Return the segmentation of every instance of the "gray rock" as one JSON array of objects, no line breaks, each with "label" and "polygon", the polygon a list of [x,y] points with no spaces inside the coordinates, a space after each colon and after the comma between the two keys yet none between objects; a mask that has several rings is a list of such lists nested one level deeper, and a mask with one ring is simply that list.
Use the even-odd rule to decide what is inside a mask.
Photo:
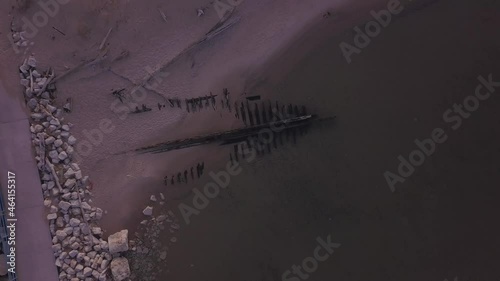
[{"label": "gray rock", "polygon": [[[71,276],[74,275],[75,275],[75,270],[70,267],[69,266],[66,270],[66,273]],[[76,278],[73,278],[69,281],[72,281]],[[76,280],[78,280],[77,278]]]},{"label": "gray rock", "polygon": [[58,139],[54,141],[54,146],[57,147],[58,147],[62,146],[63,142],[61,139]]},{"label": "gray rock", "polygon": [[95,235],[100,235],[98,236],[102,235],[102,229],[99,227],[92,227],[92,233]]},{"label": "gray rock", "polygon": [[56,150],[50,150],[48,154],[50,158],[55,159],[57,159],[59,154]]},{"label": "gray rock", "polygon": [[32,98],[27,102],[27,106],[31,109],[33,110],[38,104],[36,99]]},{"label": "gray rock", "polygon": [[35,68],[37,63],[36,59],[32,56],[30,56],[27,61],[27,65],[33,68]]},{"label": "gray rock", "polygon": [[57,230],[56,232],[56,236],[59,241],[63,241],[67,236],[66,232],[65,232],[61,230]]},{"label": "gray rock", "polygon": [[71,204],[70,203],[65,201],[61,201],[60,203],[59,201],[59,205],[58,203],[59,208],[65,211],[67,211],[71,206]]},{"label": "gray rock", "polygon": [[44,118],[44,115],[40,113],[32,113],[31,116],[32,119],[36,120],[40,120]]},{"label": "gray rock", "polygon": [[69,256],[73,258],[76,257],[79,252],[77,250],[73,250],[69,252]]},{"label": "gray rock", "polygon": [[60,126],[60,122],[57,118],[53,118],[55,119],[50,120],[50,124],[56,126]]},{"label": "gray rock", "polygon": [[62,248],[61,244],[57,243],[58,244],[54,244],[52,247],[53,252],[55,253],[59,253],[62,249]]},{"label": "gray rock", "polygon": [[81,221],[75,218],[71,218],[69,224],[73,227],[79,226],[81,222],[79,222]]},{"label": "gray rock", "polygon": [[55,142],[55,138],[52,136],[50,136],[45,139],[45,144],[48,145],[49,145]]},{"label": "gray rock", "polygon": [[57,219],[57,213],[51,213],[47,215],[47,220],[53,220]]},{"label": "gray rock", "polygon": [[30,88],[26,88],[25,91],[25,96],[28,100],[29,99],[33,98],[33,93]]},{"label": "gray rock", "polygon": [[44,127],[42,125],[38,124],[37,123],[34,127],[35,132],[38,133],[43,131]]},{"label": "gray rock", "polygon": [[143,210],[143,214],[149,216],[151,216],[153,213],[153,207],[149,206],[148,206]]},{"label": "gray rock", "polygon": [[59,153],[58,158],[61,160],[65,160],[68,156],[66,152],[65,151],[61,151],[63,152]]},{"label": "gray rock", "polygon": [[64,177],[67,179],[71,178],[75,176],[75,173],[72,168],[70,168],[64,173]]},{"label": "gray rock", "polygon": [[[46,106],[46,107],[48,111],[52,113],[56,111],[57,109],[57,108],[49,104]],[[47,93],[48,95],[48,92],[44,92]]]},{"label": "gray rock", "polygon": [[28,74],[29,69],[28,65],[24,64],[22,65],[21,65],[19,69],[20,69],[21,72],[25,74]]},{"label": "gray rock", "polygon": [[129,264],[127,259],[123,257],[118,257],[120,258],[116,258],[111,261],[111,270],[114,280],[118,281],[122,281],[130,277],[130,269]]},{"label": "gray rock", "polygon": [[82,234],[86,235],[90,234],[90,230],[89,226],[85,223],[81,223],[83,224],[80,224],[80,227]]},{"label": "gray rock", "polygon": [[37,70],[33,70],[32,72],[32,76],[36,78],[40,78],[41,76],[41,75]]},{"label": "gray rock", "polygon": [[84,276],[87,277],[91,276],[93,270],[91,268],[87,267],[85,267],[83,271]]},{"label": "gray rock", "polygon": [[69,136],[68,139],[68,144],[73,145],[76,143],[76,138],[73,136]]},{"label": "gray rock", "polygon": [[56,223],[57,227],[61,228],[64,227],[64,221],[62,217],[58,217],[56,221]]},{"label": "gray rock", "polygon": [[95,216],[97,220],[100,220],[102,217],[103,212],[102,209],[98,208],[96,210],[96,214]]},{"label": "gray rock", "polygon": [[73,170],[76,171],[80,170],[80,168],[78,164],[76,163],[71,163],[70,165]]},{"label": "gray rock", "polygon": [[82,180],[82,172],[83,171],[79,170],[75,172],[75,178],[80,180],[81,178]]},{"label": "gray rock", "polygon": [[82,202],[81,207],[85,210],[90,210],[93,208],[86,202]]},{"label": "gray rock", "polygon": [[30,87],[30,80],[26,79],[21,79],[20,82],[21,85],[25,87]]}]

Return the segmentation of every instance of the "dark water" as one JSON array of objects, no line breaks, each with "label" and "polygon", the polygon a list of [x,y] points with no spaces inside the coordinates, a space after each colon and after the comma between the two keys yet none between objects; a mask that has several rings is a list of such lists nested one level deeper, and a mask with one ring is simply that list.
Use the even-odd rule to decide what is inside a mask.
[{"label": "dark water", "polygon": [[[348,64],[338,46],[343,40],[352,44],[353,33],[349,31],[339,35],[325,34],[327,38],[315,51],[305,55],[292,70],[282,70],[278,65],[264,73],[285,72],[284,78],[278,81],[268,78],[253,90],[266,98],[307,106],[308,110],[323,117],[337,115],[336,120],[312,127],[306,135],[298,136],[295,144],[290,143],[249,163],[242,160],[242,173],[231,178],[230,184],[197,215],[192,216],[190,224],[180,229],[178,242],[171,246],[165,265],[169,270],[160,280],[284,280],[281,274],[314,254],[318,238],[326,239],[330,234],[332,242],[341,243],[332,254],[307,276],[307,280],[438,280],[496,280],[500,277],[500,230],[498,226],[500,168],[499,127],[500,87],[454,131],[442,114],[474,93],[480,75],[486,77],[491,73],[494,81],[500,81],[500,39],[498,13],[500,6],[498,1],[440,1],[417,11],[409,11],[395,20]],[[448,137],[404,182],[396,184],[396,192],[392,193],[384,177],[385,170],[397,173],[398,155],[408,156],[416,147],[413,140],[429,138],[435,128],[442,128]],[[210,147],[220,152],[221,160],[213,170],[222,170],[233,147]],[[300,56],[292,51],[287,56]]]}]

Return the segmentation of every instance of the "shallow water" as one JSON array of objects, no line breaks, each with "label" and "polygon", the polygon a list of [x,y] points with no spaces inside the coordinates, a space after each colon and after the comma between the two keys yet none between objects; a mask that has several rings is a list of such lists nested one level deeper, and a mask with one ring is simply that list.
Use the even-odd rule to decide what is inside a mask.
[{"label": "shallow water", "polygon": [[[250,163],[242,163],[242,174],[232,177],[228,188],[222,190],[199,215],[192,215],[190,225],[181,224],[178,242],[171,245],[164,267],[171,271],[160,278],[175,280],[281,280],[284,272],[313,254],[318,237],[325,239],[329,234],[340,246],[308,276],[308,280],[439,280],[449,279],[490,280],[500,277],[500,272],[494,261],[500,260],[499,231],[494,219],[498,209],[499,156],[498,139],[500,135],[498,110],[500,101],[495,95],[482,103],[456,131],[441,117],[446,110],[474,93],[478,76],[493,73],[493,80],[500,80],[499,52],[500,37],[491,19],[486,20],[491,10],[498,9],[498,3],[489,2],[441,1],[418,11],[409,10],[392,23],[348,64],[343,57],[338,46],[341,41],[352,42],[353,33],[348,32],[338,35],[325,34],[326,40],[312,52],[306,54],[294,53],[293,47],[281,60],[303,57],[291,70],[280,69],[279,65],[262,71],[261,83],[252,90],[266,98],[307,106],[310,111],[324,117],[336,115],[337,120],[312,127],[307,135],[297,137],[297,144],[288,144]],[[384,177],[384,171],[397,172],[398,154],[407,157],[416,147],[413,140],[429,138],[434,128],[443,128],[448,137],[447,141],[436,146],[436,152],[427,158],[404,183],[396,183],[396,192],[392,193]],[[223,169],[232,147],[211,147],[211,153],[222,155],[210,165],[216,172]],[[183,201],[193,206],[192,197]],[[200,190],[209,177],[197,185]],[[165,233],[165,242],[172,235]]]}]

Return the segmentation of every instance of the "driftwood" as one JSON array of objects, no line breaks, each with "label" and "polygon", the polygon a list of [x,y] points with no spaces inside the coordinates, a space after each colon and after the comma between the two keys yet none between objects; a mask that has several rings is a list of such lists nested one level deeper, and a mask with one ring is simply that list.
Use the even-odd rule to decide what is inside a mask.
[{"label": "driftwood", "polygon": [[79,64],[63,73],[57,77],[56,76],[53,80],[54,83],[59,80],[72,73],[75,72],[80,69],[87,66],[92,65],[101,61],[107,58],[107,55],[106,57],[107,52],[102,53],[104,54],[98,54],[95,58],[83,61],[79,63]]},{"label": "driftwood", "polygon": [[111,32],[113,28],[110,28],[108,32],[107,33],[107,34],[101,43],[99,47],[99,50],[102,50]]},{"label": "driftwood", "polygon": [[284,126],[288,129],[295,127],[306,125],[316,117],[313,115],[307,115],[305,116],[299,116],[283,120],[275,121],[264,124],[221,132],[197,137],[178,140],[161,143],[137,149],[134,151],[141,153],[160,153],[176,149],[180,149],[209,143],[219,141],[223,144],[233,143],[257,134],[262,129]]},{"label": "driftwood", "polygon": [[77,190],[76,190],[78,197],[79,205],[81,212],[82,217],[85,222],[88,222],[85,219],[84,213],[85,214],[84,210],[82,206],[82,202],[80,194],[80,186],[77,185],[79,184],[75,184],[74,188],[75,187],[77,187]]},{"label": "driftwood", "polygon": [[62,188],[60,184],[59,178],[54,168],[54,166],[46,157],[45,160],[46,166],[48,166],[50,172],[51,172],[54,179],[56,185],[59,190],[62,191]]},{"label": "driftwood", "polygon": [[45,91],[47,87],[52,81],[55,77],[54,70],[52,68],[48,71],[50,71],[49,77],[47,79],[41,89],[40,92],[41,93],[45,92]]},{"label": "driftwood", "polygon": [[164,12],[159,9],[158,10],[159,12],[165,22],[167,22],[167,18],[165,14],[163,13]]}]

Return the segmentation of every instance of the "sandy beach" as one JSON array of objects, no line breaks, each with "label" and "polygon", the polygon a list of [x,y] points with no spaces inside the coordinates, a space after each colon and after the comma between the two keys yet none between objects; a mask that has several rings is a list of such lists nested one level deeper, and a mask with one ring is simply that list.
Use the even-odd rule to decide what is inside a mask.
[{"label": "sandy beach", "polygon": [[[211,1],[93,1],[64,3],[30,41],[34,43],[17,54],[8,39],[11,23],[18,26],[42,9],[35,1],[12,1],[1,5],[0,78],[8,94],[24,106],[17,70],[29,53],[35,54],[41,68],[53,68],[58,76],[56,105],[61,106],[71,97],[73,111],[64,115],[80,145],[76,145],[78,163],[92,181],[92,204],[106,211],[100,223],[105,236],[127,228],[131,240],[147,240],[152,231],[139,223],[148,218],[141,213],[146,206],[153,206],[153,216],[174,212],[178,229],[158,229],[148,256],[127,253],[134,280],[380,280],[451,280],[456,276],[469,280],[494,280],[500,277],[495,261],[500,261],[499,230],[494,223],[498,207],[498,144],[499,99],[493,95],[455,130],[442,118],[445,111],[474,93],[480,75],[500,81],[498,21],[499,4],[494,1],[401,1],[401,11],[348,62],[339,47],[344,42],[354,45],[355,29],[374,19],[370,12],[388,8],[389,1],[240,1],[230,16],[236,23],[215,36],[199,43],[221,19]],[[337,116],[335,120],[313,125],[305,135],[298,135],[295,143],[290,140],[250,163],[241,162],[242,172],[186,225],[179,210],[180,203],[193,206],[193,191],[214,180],[208,174],[224,170],[233,147],[213,144],[155,154],[137,154],[134,149],[170,140],[181,139],[243,127],[232,111],[208,108],[193,112],[168,105],[168,98],[183,100],[212,94],[223,96],[223,88],[229,89],[231,101],[242,101],[251,95],[258,95],[266,102],[297,105],[322,118]],[[415,148],[414,139],[429,138],[435,128],[443,128],[449,138],[392,192],[383,173],[398,170],[398,154],[407,157]],[[341,245],[307,277],[284,277],[284,272],[311,255],[319,240],[328,236]],[[172,177],[201,163],[206,165],[203,177],[179,184],[164,184],[164,176]],[[149,113],[128,114],[142,103],[154,109]],[[124,103],[112,95],[111,91],[124,88]],[[151,194],[159,198],[161,193],[166,197],[164,206],[150,200]],[[140,95],[132,90],[148,81]],[[159,111],[157,104],[167,105]]]}]

